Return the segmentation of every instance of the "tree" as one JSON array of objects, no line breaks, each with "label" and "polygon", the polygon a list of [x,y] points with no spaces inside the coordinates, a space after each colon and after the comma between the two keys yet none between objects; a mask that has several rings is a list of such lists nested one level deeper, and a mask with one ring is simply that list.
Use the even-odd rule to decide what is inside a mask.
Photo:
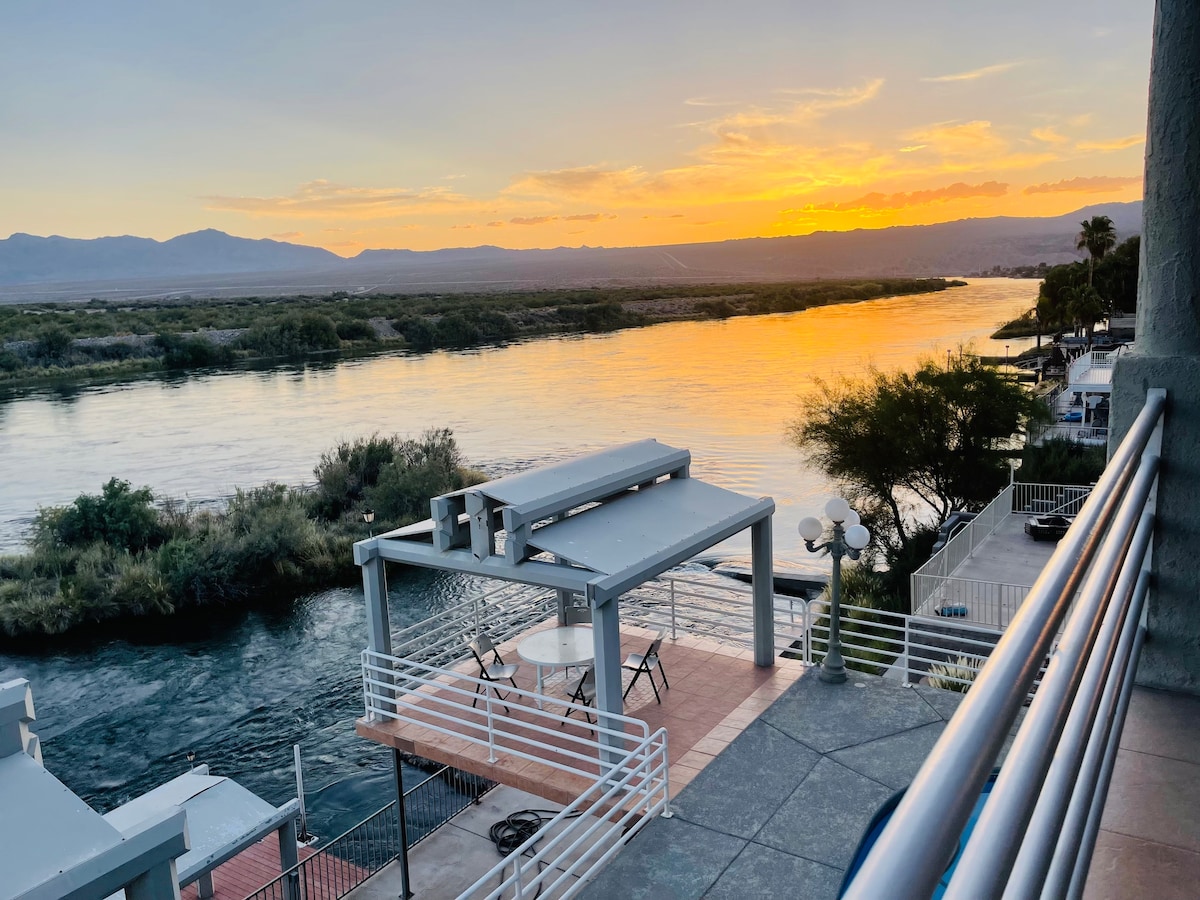
[{"label": "tree", "polygon": [[818,381],[816,391],[804,403],[798,417],[789,424],[789,439],[829,476],[838,481],[873,521],[880,543],[892,553],[903,553],[931,516],[940,524],[953,509],[981,509],[1007,481],[1013,437],[1031,421],[1048,417],[1046,409],[1020,386],[971,356],[945,362],[926,360],[913,372],[882,372],[872,368],[863,378]]},{"label": "tree", "polygon": [[1067,311],[1077,328],[1081,326],[1085,330],[1088,347],[1091,345],[1095,323],[1109,315],[1108,305],[1091,283],[1068,289]]},{"label": "tree", "polygon": [[1103,258],[1105,254],[1115,246],[1117,241],[1114,223],[1108,216],[1099,215],[1081,223],[1082,230],[1077,237],[1076,250],[1085,250],[1089,253],[1088,285],[1092,285],[1092,279],[1095,263]]}]

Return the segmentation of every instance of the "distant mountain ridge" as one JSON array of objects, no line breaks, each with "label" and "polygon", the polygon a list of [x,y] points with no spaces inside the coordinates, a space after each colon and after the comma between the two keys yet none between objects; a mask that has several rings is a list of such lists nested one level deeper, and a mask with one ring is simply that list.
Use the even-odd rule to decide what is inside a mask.
[{"label": "distant mountain ridge", "polygon": [[[87,240],[17,234],[0,242],[0,287],[0,300],[77,298],[86,296],[225,295],[310,293],[335,290],[374,291],[468,290],[616,284],[910,275],[954,275],[1000,267],[1068,262],[1081,258],[1074,245],[1081,221],[1094,215],[1109,215],[1121,240],[1140,232],[1142,201],[1093,205],[1062,216],[1042,218],[997,217],[961,220],[930,225],[648,247],[511,250],[493,246],[436,250],[366,250],[349,260],[322,249],[277,241],[240,238],[210,229],[162,241],[126,236]],[[119,280],[131,286],[127,289],[109,283]],[[36,285],[56,286],[39,292]]]}]

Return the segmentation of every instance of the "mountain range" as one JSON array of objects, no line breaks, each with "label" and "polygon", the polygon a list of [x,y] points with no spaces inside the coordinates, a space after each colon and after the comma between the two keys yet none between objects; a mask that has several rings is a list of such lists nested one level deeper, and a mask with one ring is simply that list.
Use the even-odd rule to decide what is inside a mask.
[{"label": "mountain range", "polygon": [[739,280],[773,280],[880,275],[957,275],[993,268],[1079,260],[1074,241],[1081,221],[1095,215],[1109,215],[1121,240],[1141,231],[1141,201],[1088,206],[1063,216],[1040,218],[997,217],[961,220],[929,225],[660,246],[619,248],[588,247],[541,250],[511,250],[490,246],[429,251],[365,250],[350,260],[318,248],[277,241],[240,238],[210,229],[161,241],[128,236],[86,240],[16,234],[0,242],[0,301],[77,299],[95,297],[280,295],[338,290],[400,292],[498,289]]}]

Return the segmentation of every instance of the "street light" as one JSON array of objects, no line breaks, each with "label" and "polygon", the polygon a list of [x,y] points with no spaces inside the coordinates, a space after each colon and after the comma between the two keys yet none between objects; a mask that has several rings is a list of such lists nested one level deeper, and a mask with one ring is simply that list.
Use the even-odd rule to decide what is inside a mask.
[{"label": "street light", "polygon": [[841,649],[840,632],[841,563],[843,555],[857,561],[870,539],[869,531],[859,523],[859,517],[844,499],[834,498],[826,503],[825,514],[832,522],[832,538],[821,545],[815,544],[825,532],[824,524],[816,517],[805,517],[799,524],[799,532],[809,552],[829,551],[833,562],[831,581],[830,625],[827,651],[821,666],[820,679],[828,683],[846,682],[847,676]]},{"label": "street light", "polygon": [[365,508],[362,513],[363,521],[369,526],[369,536],[373,538],[373,528],[371,527],[375,518],[375,511],[371,508]]},{"label": "street light", "polygon": [[1009,367],[1009,344],[1005,344],[1005,369],[1007,374]]}]

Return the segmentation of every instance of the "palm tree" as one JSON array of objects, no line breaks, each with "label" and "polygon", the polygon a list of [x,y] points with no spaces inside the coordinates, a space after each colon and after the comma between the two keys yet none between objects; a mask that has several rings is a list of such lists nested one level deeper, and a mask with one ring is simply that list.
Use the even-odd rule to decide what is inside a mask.
[{"label": "palm tree", "polygon": [[1082,229],[1077,238],[1076,250],[1086,250],[1089,254],[1088,285],[1091,286],[1095,263],[1116,245],[1117,239],[1114,223],[1108,216],[1101,215],[1092,217],[1090,221],[1083,221],[1081,225]]},{"label": "palm tree", "polygon": [[1069,289],[1067,312],[1077,325],[1082,325],[1086,333],[1087,347],[1091,347],[1095,323],[1110,314],[1103,299],[1091,284]]}]

